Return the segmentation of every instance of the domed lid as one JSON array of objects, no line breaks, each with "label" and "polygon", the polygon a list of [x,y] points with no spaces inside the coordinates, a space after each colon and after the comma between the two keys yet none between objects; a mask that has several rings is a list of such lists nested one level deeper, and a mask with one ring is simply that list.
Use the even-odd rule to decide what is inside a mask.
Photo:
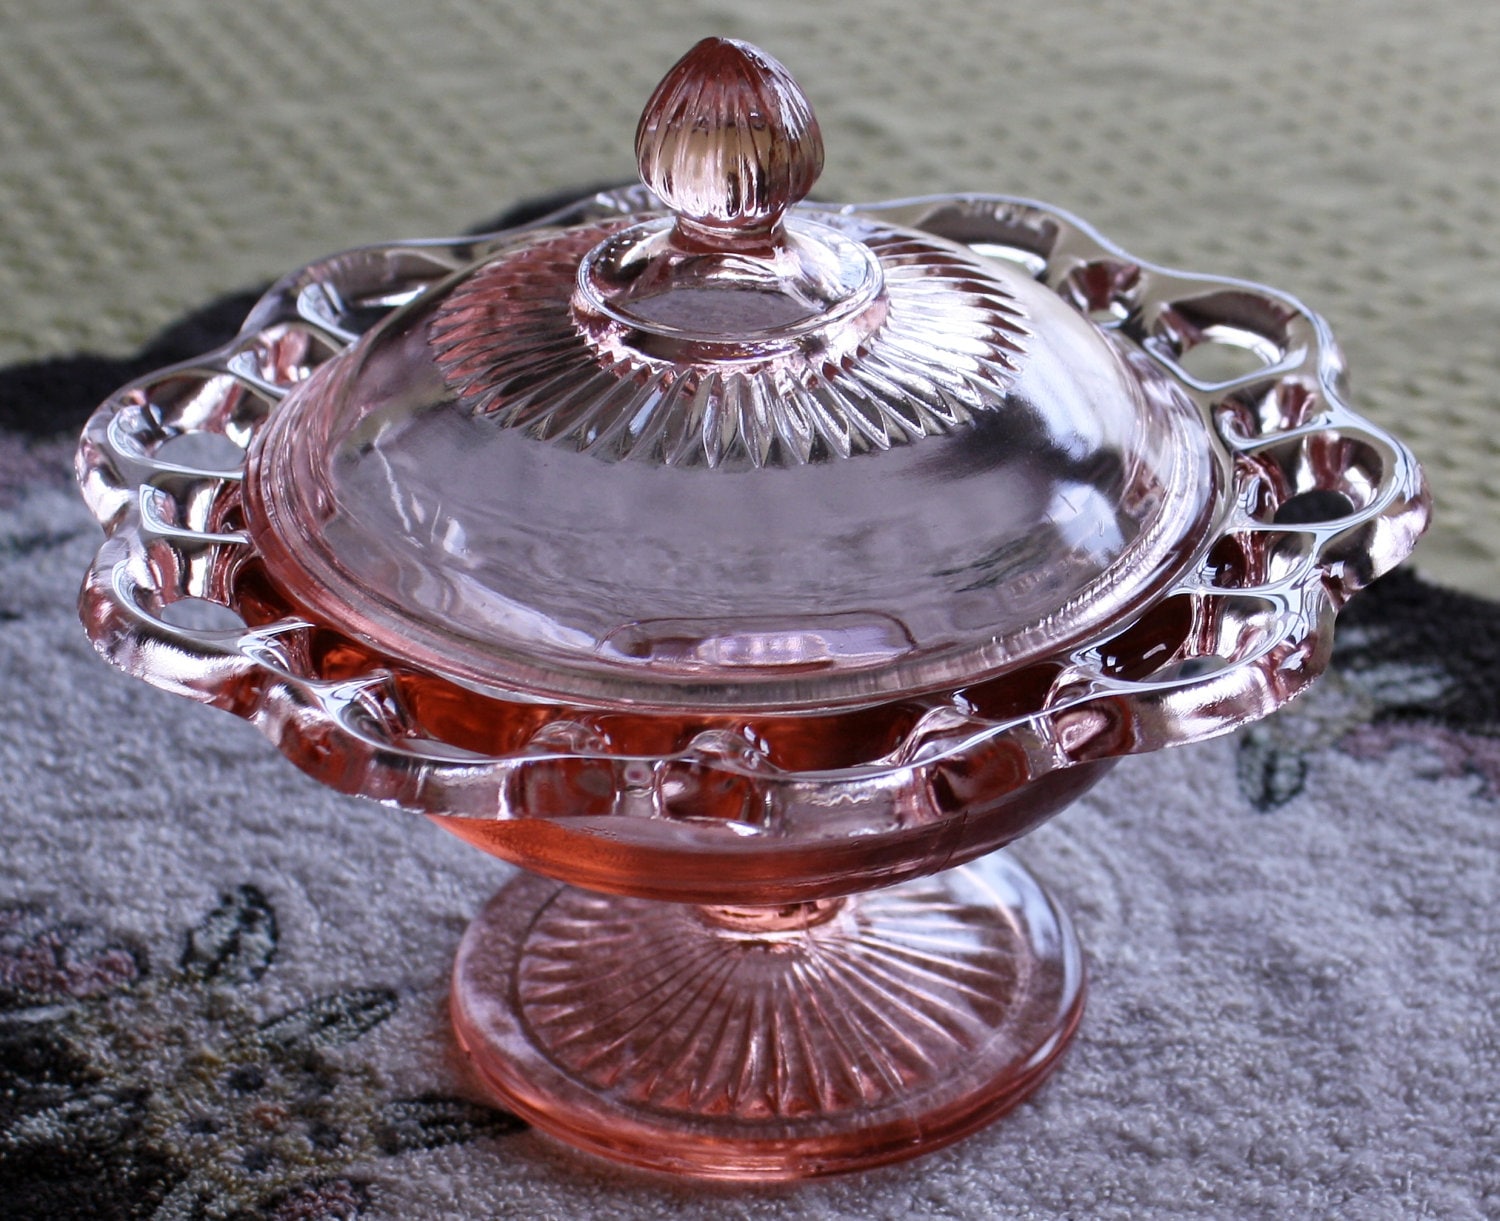
[{"label": "domed lid", "polygon": [[782,66],[746,44],[710,38],[677,63],[648,102],[635,139],[642,178],[665,209],[570,227],[527,228],[396,312],[286,399],[257,437],[245,478],[248,524],[273,578],[296,603],[391,655],[490,693],[662,708],[826,708],[967,683],[1071,646],[1130,616],[1196,557],[1222,482],[1198,407],[1017,264],[859,210],[801,203],[822,168],[822,140],[810,105]]}]

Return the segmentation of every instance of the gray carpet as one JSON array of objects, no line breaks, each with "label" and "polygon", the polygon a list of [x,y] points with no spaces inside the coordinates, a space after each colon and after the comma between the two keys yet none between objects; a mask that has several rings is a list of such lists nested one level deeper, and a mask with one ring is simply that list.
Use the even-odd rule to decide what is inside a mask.
[{"label": "gray carpet", "polygon": [[9,697],[0,709],[0,828],[0,1215],[22,1218],[881,1217],[1486,1217],[1500,1205],[1495,1161],[1500,733],[1492,684],[1500,671],[1500,608],[1396,575],[1357,600],[1335,672],[1299,704],[1248,734],[1126,762],[1087,798],[1016,849],[1071,907],[1087,950],[1093,991],[1080,1036],[1053,1081],[1003,1122],[936,1156],[888,1170],[786,1190],[703,1190],[644,1178],[577,1156],[482,1105],[456,1063],[444,1002],[449,962],[462,929],[506,871],[418,818],[329,794],[299,774],[247,725],[124,679],[96,660],[75,621],[74,590],[98,537],[46,445],[32,450],[37,477],[0,510],[0,657]]}]

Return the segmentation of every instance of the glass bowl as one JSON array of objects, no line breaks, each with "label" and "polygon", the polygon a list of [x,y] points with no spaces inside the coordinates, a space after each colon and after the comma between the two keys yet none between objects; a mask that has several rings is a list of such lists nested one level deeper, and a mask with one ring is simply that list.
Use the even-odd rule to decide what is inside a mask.
[{"label": "glass bowl", "polygon": [[255,722],[297,766],[330,787],[422,813],[473,845],[524,868],[471,924],[454,967],[453,1023],[479,1079],[503,1104],[576,1146],[655,1170],[754,1181],[834,1173],[911,1156],[962,1137],[1029,1094],[1058,1060],[1083,1011],[1083,957],[1064,912],[1001,848],[1080,796],[1120,757],[1224,734],[1287,703],[1325,669],[1341,604],[1408,554],[1428,519],[1428,493],[1410,451],[1347,407],[1342,360],[1324,321],[1289,296],[1254,284],[1165,270],[1130,256],[1063,211],[1020,198],[972,194],[841,207],[803,203],[823,160],[816,119],[783,67],[748,45],[711,38],[674,66],[645,109],[636,141],[644,186],[589,196],[535,223],[487,235],[366,247],[315,261],[273,285],[228,346],[123,387],[93,415],[78,450],[79,485],[107,535],[80,595],[83,623],[100,654],[127,673]]}]

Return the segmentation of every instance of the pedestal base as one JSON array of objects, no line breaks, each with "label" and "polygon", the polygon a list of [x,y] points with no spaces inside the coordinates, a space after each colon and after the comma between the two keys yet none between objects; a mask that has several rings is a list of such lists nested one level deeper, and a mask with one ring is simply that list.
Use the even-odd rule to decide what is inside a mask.
[{"label": "pedestal base", "polygon": [[968,866],[866,895],[782,908],[704,908],[601,895],[526,874],[502,889],[470,926],[459,949],[453,983],[453,1015],[458,1038],[479,1076],[503,1105],[566,1142],[643,1168],[708,1178],[763,1181],[828,1175],[903,1159],[960,1139],[1013,1106],[1041,1083],[1077,1027],[1085,991],[1081,955],[1067,917],[1026,870],[999,853]]}]

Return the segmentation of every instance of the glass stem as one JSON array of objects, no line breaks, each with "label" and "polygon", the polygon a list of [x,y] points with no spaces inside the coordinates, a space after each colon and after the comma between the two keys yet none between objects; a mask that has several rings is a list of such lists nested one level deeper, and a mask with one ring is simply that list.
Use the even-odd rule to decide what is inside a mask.
[{"label": "glass stem", "polygon": [[775,905],[699,905],[696,909],[701,919],[710,926],[744,934],[771,934],[801,931],[821,925],[834,918],[846,905],[848,897],[841,896]]}]

